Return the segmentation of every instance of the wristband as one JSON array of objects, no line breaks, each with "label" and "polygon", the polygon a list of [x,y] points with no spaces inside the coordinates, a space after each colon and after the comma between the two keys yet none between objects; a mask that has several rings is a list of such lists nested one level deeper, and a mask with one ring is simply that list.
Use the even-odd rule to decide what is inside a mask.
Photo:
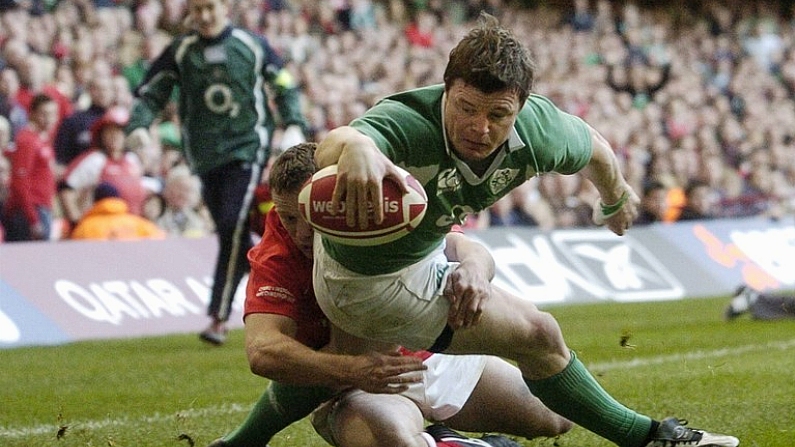
[{"label": "wristband", "polygon": [[606,219],[611,217],[619,212],[627,201],[629,197],[629,193],[625,190],[619,199],[616,203],[609,205],[605,205],[600,199],[599,203],[602,217]]}]

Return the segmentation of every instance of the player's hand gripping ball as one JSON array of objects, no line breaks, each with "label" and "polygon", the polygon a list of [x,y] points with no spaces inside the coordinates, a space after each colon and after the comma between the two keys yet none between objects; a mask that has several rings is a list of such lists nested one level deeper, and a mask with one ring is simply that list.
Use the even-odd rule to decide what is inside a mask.
[{"label": "player's hand gripping ball", "polygon": [[380,224],[375,224],[373,205],[369,204],[368,224],[363,230],[360,226],[350,227],[346,224],[344,202],[340,203],[339,208],[335,214],[331,213],[332,196],[336,184],[337,172],[337,165],[331,165],[316,172],[302,188],[299,194],[299,208],[303,216],[314,229],[334,241],[342,244],[360,246],[370,246],[379,245],[394,241],[404,236],[417,227],[424,216],[427,208],[427,196],[421,184],[408,172],[398,167],[408,186],[408,193],[402,194],[397,184],[389,178],[384,179],[382,190],[383,197],[384,219]]}]

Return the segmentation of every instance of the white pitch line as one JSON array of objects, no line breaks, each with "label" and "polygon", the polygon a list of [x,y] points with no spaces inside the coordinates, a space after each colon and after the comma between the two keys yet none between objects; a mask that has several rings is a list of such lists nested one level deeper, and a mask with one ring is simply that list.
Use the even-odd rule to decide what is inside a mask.
[{"label": "white pitch line", "polygon": [[[686,361],[700,360],[732,356],[744,353],[775,349],[783,350],[795,347],[795,339],[785,341],[780,341],[707,351],[700,350],[681,354],[674,354],[622,361],[589,363],[588,368],[593,371],[603,371],[641,367]],[[156,413],[152,415],[135,418],[123,417],[108,419],[72,422],[67,424],[71,430],[79,429],[100,430],[110,427],[140,426],[146,424],[167,422],[179,418],[198,418],[207,416],[244,414],[249,411],[250,406],[236,403],[183,410],[170,414],[164,414]],[[60,426],[52,424],[43,424],[38,426],[16,428],[0,427],[0,439],[17,439],[37,435],[57,433]]]},{"label": "white pitch line", "polygon": [[586,366],[591,370],[598,370],[603,371],[641,367],[686,361],[693,361],[732,356],[749,352],[774,349],[785,350],[795,347],[795,339],[785,341],[776,341],[764,344],[758,344],[742,346],[734,348],[727,348],[708,351],[698,350],[686,353],[665,355],[646,358],[641,358],[630,360],[607,362],[590,363]]},{"label": "white pitch line", "polygon": [[[64,421],[64,425],[68,425],[70,431],[75,430],[101,430],[111,427],[117,427],[138,426],[161,423],[186,418],[200,418],[208,416],[229,415],[234,415],[246,413],[251,409],[250,405],[233,403],[216,406],[189,409],[178,411],[172,414],[155,413],[151,415],[132,418],[124,416],[111,419],[107,418],[99,420],[79,421],[72,422]],[[59,429],[59,425],[44,424],[31,427],[15,428],[0,427],[0,439],[17,439],[35,435],[50,434],[56,434]]]}]

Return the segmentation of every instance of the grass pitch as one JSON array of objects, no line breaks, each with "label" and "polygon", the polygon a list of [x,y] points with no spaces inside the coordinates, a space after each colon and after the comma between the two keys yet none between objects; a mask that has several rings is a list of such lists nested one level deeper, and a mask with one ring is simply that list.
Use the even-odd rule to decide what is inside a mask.
[{"label": "grass pitch", "polygon": [[[234,331],[225,347],[213,348],[200,343],[195,334],[117,341],[83,342],[60,346],[0,350],[0,447],[89,446],[130,447],[202,447],[240,423],[267,383],[249,372],[244,353],[242,331]],[[609,303],[548,308],[559,319],[568,343],[609,392],[628,406],[658,419],[673,415],[690,420],[690,426],[736,435],[744,447],[795,447],[795,320],[774,322],[753,321],[745,317],[730,323],[721,320],[727,297],[656,303],[624,304]],[[286,429],[270,443],[271,447],[317,447],[325,445],[305,420]],[[522,441],[524,446],[592,447],[613,445],[579,427],[559,438]]]}]

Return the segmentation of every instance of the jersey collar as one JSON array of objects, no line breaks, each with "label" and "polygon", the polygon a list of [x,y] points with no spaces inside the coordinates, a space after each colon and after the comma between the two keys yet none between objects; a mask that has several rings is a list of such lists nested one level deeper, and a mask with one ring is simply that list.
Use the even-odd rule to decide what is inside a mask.
[{"label": "jersey collar", "polygon": [[228,37],[233,31],[233,27],[231,24],[227,24],[221,32],[217,35],[213,37],[209,38],[204,37],[196,31],[196,35],[202,40],[207,43],[211,45],[222,41]]}]

